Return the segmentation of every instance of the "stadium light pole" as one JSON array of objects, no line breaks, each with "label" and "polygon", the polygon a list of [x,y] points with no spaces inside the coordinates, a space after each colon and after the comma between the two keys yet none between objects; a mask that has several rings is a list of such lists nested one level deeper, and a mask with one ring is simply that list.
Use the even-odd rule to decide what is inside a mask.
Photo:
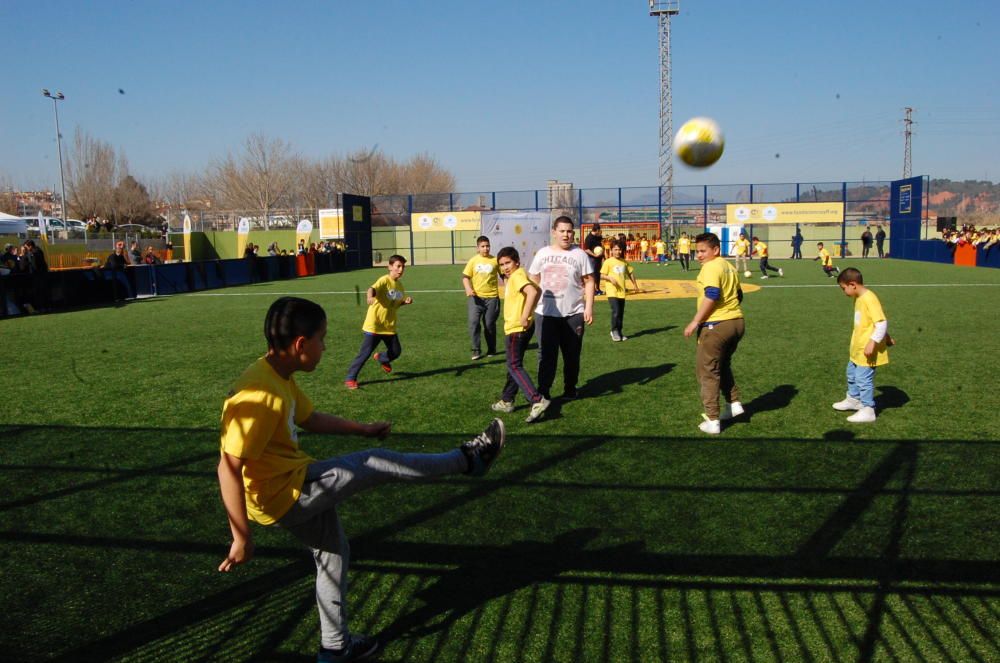
[{"label": "stadium light pole", "polygon": [[58,91],[53,94],[47,89],[42,88],[42,95],[52,100],[54,110],[58,153],[59,157],[60,180],[61,186],[61,211],[64,228],[67,232],[67,237],[69,228],[67,219],[68,207],[65,192],[65,187],[63,161],[61,147],[61,135],[59,123],[57,102],[65,100],[65,96],[62,92]]}]

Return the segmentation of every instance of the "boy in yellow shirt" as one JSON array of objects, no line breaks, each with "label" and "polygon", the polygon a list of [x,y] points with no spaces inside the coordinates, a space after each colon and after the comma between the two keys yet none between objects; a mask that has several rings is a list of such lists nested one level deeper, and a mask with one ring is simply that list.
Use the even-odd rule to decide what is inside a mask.
[{"label": "boy in yellow shirt", "polygon": [[690,271],[690,250],[691,246],[690,241],[686,232],[683,232],[676,242],[676,249],[681,266],[682,271]]},{"label": "boy in yellow shirt", "polygon": [[524,355],[534,332],[534,310],[541,294],[540,286],[530,279],[520,264],[519,252],[513,247],[509,246],[501,249],[498,254],[498,263],[506,281],[504,304],[504,323],[507,378],[499,401],[491,405],[494,411],[509,413],[514,410],[514,400],[519,388],[531,406],[526,422],[531,423],[540,418],[550,404],[550,400],[545,398],[537,389],[523,366]]},{"label": "boy in yellow shirt", "polygon": [[749,272],[750,243],[745,233],[740,231],[738,238],[734,243],[734,252],[736,269],[740,273]]},{"label": "boy in yellow shirt", "polygon": [[631,280],[633,290],[637,291],[638,287],[634,275],[634,270],[630,264],[622,260],[622,248],[620,244],[616,243],[611,246],[611,257],[604,264],[601,269],[600,276],[601,281],[607,283],[606,291],[611,310],[611,327],[610,334],[613,342],[629,340],[622,332],[622,328],[627,292],[627,280]]},{"label": "boy in yellow shirt", "polygon": [[820,260],[824,272],[828,277],[832,277],[840,273],[839,269],[833,265],[832,258],[829,252],[824,247],[824,242],[817,242],[818,255],[813,260]]},{"label": "boy in yellow shirt", "polygon": [[668,259],[666,254],[667,246],[664,240],[659,236],[657,236],[654,245],[657,257],[657,262],[661,265],[666,264]]},{"label": "boy in yellow shirt", "polygon": [[845,399],[833,404],[833,408],[839,411],[856,411],[846,419],[854,423],[868,423],[876,421],[874,394],[874,379],[876,367],[889,363],[887,348],[894,343],[888,333],[888,322],[876,294],[864,286],[861,272],[854,268],[845,268],[837,278],[838,284],[846,296],[854,299],[854,323],[846,372],[847,380],[847,391]]},{"label": "boy in yellow shirt", "polygon": [[[401,355],[402,350],[397,333],[397,311],[401,306],[413,304],[412,298],[406,295],[401,279],[405,270],[405,257],[396,254],[389,257],[388,274],[380,278],[368,288],[366,294],[369,307],[363,325],[363,339],[360,350],[350,366],[345,381],[346,388],[353,390],[358,388],[357,377],[362,367],[369,356],[380,365],[384,373],[391,373],[392,369],[391,362]],[[385,343],[387,352],[371,354],[380,342]]]},{"label": "boy in yellow shirt", "polygon": [[471,340],[471,359],[474,361],[482,358],[480,336],[481,329],[486,341],[486,356],[493,356],[496,352],[496,325],[499,315],[500,305],[498,284],[499,270],[496,258],[490,254],[490,239],[481,235],[477,240],[477,254],[468,261],[462,274],[463,285],[467,296],[467,310],[468,328]]},{"label": "boy in yellow shirt", "polygon": [[765,279],[769,278],[767,271],[777,272],[779,276],[783,276],[783,270],[780,268],[775,268],[769,265],[769,252],[768,245],[755,236],[752,238],[753,244],[753,252],[758,254],[761,274],[760,278]]},{"label": "boy in yellow shirt", "polygon": [[[745,332],[745,325],[741,307],[743,295],[738,276],[733,266],[721,256],[720,238],[711,233],[702,233],[695,238],[696,258],[701,265],[697,279],[698,295],[695,315],[684,331],[685,338],[697,334],[696,370],[704,412],[699,428],[702,432],[715,435],[721,433],[721,422],[743,414],[744,409],[731,367],[732,358]],[[720,392],[728,403],[720,407]]]},{"label": "boy in yellow shirt", "polygon": [[391,422],[360,423],[317,411],[295,382],[293,373],[314,371],[324,352],[327,323],[324,310],[312,301],[284,296],[273,303],[266,316],[264,329],[268,352],[244,371],[228,395],[222,413],[218,481],[233,540],[218,570],[225,573],[253,559],[254,546],[250,520],[262,525],[279,525],[309,547],[316,563],[316,596],[322,641],[317,659],[320,663],[361,660],[373,656],[379,647],[377,639],[349,633],[345,604],[349,547],[336,508],[341,501],[363,490],[394,481],[432,478],[457,473],[481,476],[487,472],[505,445],[504,423],[496,418],[483,433],[450,452],[431,454],[400,453],[384,449],[371,449],[317,461],[299,448],[298,427],[319,434],[346,434],[385,439],[391,431]]}]

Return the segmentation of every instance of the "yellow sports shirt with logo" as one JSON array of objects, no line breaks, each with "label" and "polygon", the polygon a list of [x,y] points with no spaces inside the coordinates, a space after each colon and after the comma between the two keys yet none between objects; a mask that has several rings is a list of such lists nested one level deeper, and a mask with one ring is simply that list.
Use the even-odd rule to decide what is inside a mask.
[{"label": "yellow sports shirt with logo", "polygon": [[757,242],[755,246],[756,250],[760,258],[768,257],[768,246],[763,242]]},{"label": "yellow sports shirt with logo", "polygon": [[609,298],[627,298],[626,284],[629,277],[633,275],[634,270],[630,264],[620,259],[612,257],[605,261],[601,269],[601,274],[610,277],[611,281],[603,281],[607,286],[606,291]]},{"label": "yellow sports shirt with logo", "polygon": [[744,238],[738,238],[734,243],[735,255],[740,256],[745,256],[749,255],[750,242]]},{"label": "yellow sports shirt with logo", "polygon": [[677,240],[676,244],[676,248],[678,252],[682,254],[686,254],[690,253],[690,239],[682,237]]},{"label": "yellow sports shirt with logo", "polygon": [[484,298],[495,298],[499,296],[498,284],[499,269],[497,259],[492,256],[484,257],[478,254],[467,262],[463,275],[471,280],[471,285],[475,295]]},{"label": "yellow sports shirt with logo", "polygon": [[887,320],[878,298],[873,291],[867,289],[864,293],[855,299],[854,312],[854,324],[850,346],[850,359],[855,365],[873,367],[883,365],[889,362],[885,339],[876,344],[876,355],[871,358],[865,357],[864,350],[875,328],[875,323]]},{"label": "yellow sports shirt with logo", "polygon": [[735,268],[726,260],[719,258],[715,258],[702,264],[697,278],[698,294],[696,309],[700,308],[705,299],[706,288],[715,288],[719,290],[720,296],[713,311],[704,322],[718,322],[743,317],[738,295],[739,289],[739,280]]},{"label": "yellow sports shirt with logo", "polygon": [[397,312],[405,297],[405,290],[401,282],[393,279],[388,275],[380,277],[371,287],[375,292],[375,302],[369,306],[363,326],[363,331],[375,334],[391,335],[396,334]]},{"label": "yellow sports shirt with logo", "polygon": [[[525,328],[521,325],[521,321],[526,297],[523,289],[530,284],[537,286],[528,276],[524,268],[519,267],[507,278],[504,299],[504,335],[525,331]],[[529,326],[531,323],[534,315],[533,311],[529,316]]]},{"label": "yellow sports shirt with logo", "polygon": [[832,259],[829,252],[824,248],[819,250],[819,257],[821,258],[821,262],[822,266],[827,267],[832,267]]},{"label": "yellow sports shirt with logo", "polygon": [[265,358],[261,358],[245,370],[235,384],[224,404],[221,421],[221,451],[244,460],[242,472],[248,518],[260,524],[269,526],[282,517],[299,498],[308,465],[315,460],[299,449],[296,426],[310,417],[314,409],[310,400],[298,387],[292,378],[286,380],[277,374]]}]

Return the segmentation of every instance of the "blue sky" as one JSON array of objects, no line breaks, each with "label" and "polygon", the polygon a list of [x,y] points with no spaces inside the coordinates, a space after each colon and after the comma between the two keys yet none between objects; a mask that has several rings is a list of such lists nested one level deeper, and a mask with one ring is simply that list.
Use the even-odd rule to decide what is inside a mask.
[{"label": "blue sky", "polygon": [[[1,0],[0,25],[6,26],[0,127],[0,177],[21,188],[58,185],[58,164],[51,102],[40,95],[43,86],[67,94],[59,109],[65,149],[77,126],[123,151],[139,180],[180,172],[199,172],[256,132],[288,141],[301,155],[317,158],[376,145],[400,160],[426,150],[455,174],[460,192],[543,188],[550,177],[584,187],[652,186],[658,179],[658,51],[656,23],[643,0],[513,1],[380,1],[266,2],[137,0],[133,2]],[[672,20],[674,127],[696,114],[715,118],[725,130],[728,149],[720,162],[706,171],[676,166],[676,184],[703,184],[876,180],[900,177],[903,159],[903,107],[914,107],[913,172],[934,177],[1000,180],[1000,3],[989,1],[752,2],[729,0],[681,0],[681,14]]]}]

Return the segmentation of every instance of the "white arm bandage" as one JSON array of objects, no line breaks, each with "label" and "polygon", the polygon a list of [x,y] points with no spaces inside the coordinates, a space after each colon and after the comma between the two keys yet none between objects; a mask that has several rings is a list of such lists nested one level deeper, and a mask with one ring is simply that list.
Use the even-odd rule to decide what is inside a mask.
[{"label": "white arm bandage", "polygon": [[881,342],[886,336],[888,324],[887,320],[883,320],[875,323],[875,327],[870,339],[876,343]]}]

